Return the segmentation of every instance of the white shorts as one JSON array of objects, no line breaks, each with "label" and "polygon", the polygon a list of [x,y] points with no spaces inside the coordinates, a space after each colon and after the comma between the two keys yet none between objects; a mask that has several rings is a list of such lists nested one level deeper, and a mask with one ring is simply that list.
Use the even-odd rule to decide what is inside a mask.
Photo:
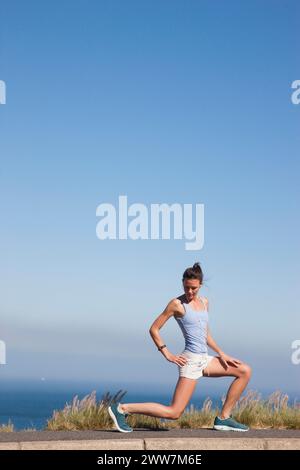
[{"label": "white shorts", "polygon": [[188,378],[193,379],[197,379],[203,376],[203,371],[209,364],[214,357],[204,353],[202,354],[198,354],[185,350],[179,355],[186,357],[187,363],[183,366],[178,366],[179,370],[179,376]]}]

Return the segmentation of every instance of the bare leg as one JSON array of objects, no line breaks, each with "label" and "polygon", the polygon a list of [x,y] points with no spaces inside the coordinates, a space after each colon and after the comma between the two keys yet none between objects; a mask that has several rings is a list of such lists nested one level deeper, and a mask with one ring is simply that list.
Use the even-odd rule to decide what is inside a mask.
[{"label": "bare leg", "polygon": [[239,367],[230,366],[225,370],[218,357],[215,357],[210,363],[208,367],[204,370],[203,375],[207,377],[216,377],[231,376],[236,377],[230,386],[227,393],[220,417],[223,419],[229,417],[234,406],[240,397],[243,391],[247,385],[251,376],[251,368],[247,364],[243,363],[238,366]]},{"label": "bare leg", "polygon": [[197,381],[197,380],[180,377],[178,380],[171,404],[170,406],[166,406],[158,403],[129,403],[121,404],[120,406],[123,411],[130,414],[142,414],[150,416],[163,418],[170,419],[178,419],[183,412],[189,401],[194,391]]}]

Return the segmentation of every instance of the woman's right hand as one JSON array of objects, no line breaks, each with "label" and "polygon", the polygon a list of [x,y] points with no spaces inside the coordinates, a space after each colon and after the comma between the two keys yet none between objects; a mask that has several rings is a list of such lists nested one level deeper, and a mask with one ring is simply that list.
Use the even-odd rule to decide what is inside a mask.
[{"label": "woman's right hand", "polygon": [[179,366],[183,366],[187,363],[187,359],[184,356],[180,355],[175,355],[169,352],[165,355],[165,356],[168,361],[176,364]]}]

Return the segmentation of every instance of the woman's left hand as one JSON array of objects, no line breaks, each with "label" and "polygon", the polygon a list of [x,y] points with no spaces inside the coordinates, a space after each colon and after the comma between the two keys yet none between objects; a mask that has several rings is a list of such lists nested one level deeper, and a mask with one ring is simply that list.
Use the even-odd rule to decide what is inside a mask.
[{"label": "woman's left hand", "polygon": [[241,361],[228,355],[224,353],[220,353],[219,355],[220,361],[225,370],[230,366],[237,367],[242,363]]}]

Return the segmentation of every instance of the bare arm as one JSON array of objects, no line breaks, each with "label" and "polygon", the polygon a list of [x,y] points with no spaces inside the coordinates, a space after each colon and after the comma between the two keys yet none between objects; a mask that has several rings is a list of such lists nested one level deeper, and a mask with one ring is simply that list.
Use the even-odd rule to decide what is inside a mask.
[{"label": "bare arm", "polygon": [[[173,298],[168,304],[164,311],[158,316],[150,327],[149,332],[153,340],[157,347],[161,347],[164,343],[160,335],[159,331],[166,322],[170,318],[178,311],[178,300]],[[167,346],[160,351],[164,356],[168,360],[177,364],[181,366],[186,363],[186,359],[181,356],[174,355],[169,351]]]},{"label": "bare arm", "polygon": [[217,344],[211,335],[209,328],[208,327],[207,334],[207,345],[217,353],[217,354],[222,355],[223,353],[223,351],[221,349]]},{"label": "bare arm", "polygon": [[[217,344],[213,338],[210,331],[209,327],[207,327],[207,345],[212,349],[218,354],[220,355],[224,352],[221,349]],[[208,312],[209,309],[209,303],[207,298],[205,297],[202,298],[205,303],[205,305]]]},{"label": "bare arm", "polygon": [[[227,369],[229,364],[235,367],[237,367],[242,362],[226,354],[217,344],[213,338],[208,327],[207,331],[207,345],[212,349],[218,354],[224,369]],[[208,310],[208,301],[206,298],[207,308]]]}]

